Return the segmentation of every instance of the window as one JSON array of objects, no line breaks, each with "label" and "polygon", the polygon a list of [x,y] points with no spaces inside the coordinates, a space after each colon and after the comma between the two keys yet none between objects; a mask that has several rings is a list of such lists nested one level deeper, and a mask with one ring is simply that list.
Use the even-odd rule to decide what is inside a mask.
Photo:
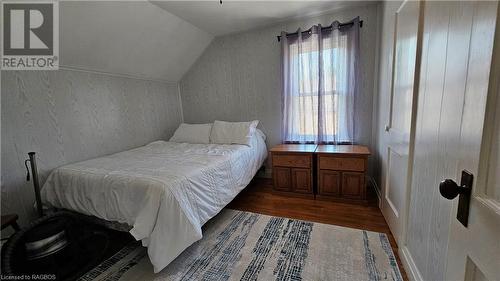
[{"label": "window", "polygon": [[319,34],[313,31],[322,29],[320,27],[312,28],[313,32],[306,36],[298,35],[294,37],[290,36],[282,41],[283,90],[283,120],[282,129],[284,142],[313,143],[338,143],[353,142],[354,134],[354,96],[357,89],[356,82],[358,40],[353,37],[360,37],[344,30],[335,29],[328,31],[323,34]]}]

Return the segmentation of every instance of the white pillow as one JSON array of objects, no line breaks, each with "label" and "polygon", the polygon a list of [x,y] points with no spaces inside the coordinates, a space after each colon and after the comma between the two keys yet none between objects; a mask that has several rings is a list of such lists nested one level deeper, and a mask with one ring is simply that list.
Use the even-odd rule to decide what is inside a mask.
[{"label": "white pillow", "polygon": [[256,129],[256,132],[255,133],[259,136],[265,141],[266,140],[266,136],[260,129]]},{"label": "white pillow", "polygon": [[259,121],[255,120],[250,122],[228,122],[220,121],[216,120],[213,125],[210,136],[210,142],[220,144],[237,144],[250,145],[251,139],[254,134]]},{"label": "white pillow", "polygon": [[212,127],[212,123],[206,124],[190,124],[182,123],[177,129],[174,134],[169,141],[174,142],[184,143],[201,144],[206,144],[210,143],[210,134]]}]

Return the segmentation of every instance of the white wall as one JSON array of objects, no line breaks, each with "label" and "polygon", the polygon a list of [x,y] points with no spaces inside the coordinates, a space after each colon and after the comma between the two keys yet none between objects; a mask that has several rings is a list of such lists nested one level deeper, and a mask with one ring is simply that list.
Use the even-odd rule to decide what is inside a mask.
[{"label": "white wall", "polygon": [[60,1],[60,64],[67,67],[126,75],[134,77],[149,78],[172,82],[178,82],[212,40],[213,36],[205,31],[147,1]]},{"label": "white wall", "polygon": [[160,139],[168,139],[181,121],[180,101],[177,84],[171,84],[74,71],[59,70],[55,71],[1,71],[1,208],[2,214],[15,213],[20,215],[21,223],[25,223],[34,216],[33,202],[34,198],[32,182],[26,182],[26,173],[24,162],[29,151],[37,151],[37,159],[42,185],[51,170],[61,165],[129,149]]},{"label": "white wall", "polygon": [[377,45],[377,3],[366,6],[300,20],[295,20],[274,25],[274,26],[216,38],[182,79],[180,83],[184,118],[186,122],[211,122],[216,119],[234,121],[241,121],[258,119],[262,122],[260,126],[268,138],[268,147],[281,143],[280,130],[281,118],[280,45],[276,37],[282,30],[290,32],[296,31],[298,27],[306,29],[315,24],[329,25],[333,20],[347,21],[359,15],[364,22],[361,32],[362,83],[360,92],[362,104],[358,110],[359,126],[357,130],[357,139],[363,144],[371,146],[372,142],[372,114],[373,108],[375,62]]}]

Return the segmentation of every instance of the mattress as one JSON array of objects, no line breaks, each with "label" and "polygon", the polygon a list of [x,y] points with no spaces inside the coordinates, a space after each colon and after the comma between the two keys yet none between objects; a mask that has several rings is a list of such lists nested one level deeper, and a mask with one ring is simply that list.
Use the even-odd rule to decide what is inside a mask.
[{"label": "mattress", "polygon": [[43,204],[49,207],[62,208],[97,217],[104,220],[125,223],[133,227],[129,232],[148,249],[148,255],[157,273],[172,261],[185,249],[193,243],[202,238],[201,226],[225,207],[251,180],[266,159],[267,153],[263,135],[256,132],[250,146],[240,145],[194,144],[157,141],[141,147],[107,156],[59,167],[50,174],[41,191]]}]

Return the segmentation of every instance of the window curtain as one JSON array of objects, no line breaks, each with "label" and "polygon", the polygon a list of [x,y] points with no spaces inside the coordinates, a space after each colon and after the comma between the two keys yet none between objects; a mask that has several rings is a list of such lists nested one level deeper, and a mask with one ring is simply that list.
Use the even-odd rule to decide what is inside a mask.
[{"label": "window curtain", "polygon": [[359,89],[359,17],[353,20],[351,25],[340,26],[340,23],[336,21],[332,23],[332,28],[322,29],[321,25],[314,26],[305,32],[299,29],[296,34],[281,33],[282,67],[282,139],[284,143],[353,143],[355,135],[355,98]]}]

